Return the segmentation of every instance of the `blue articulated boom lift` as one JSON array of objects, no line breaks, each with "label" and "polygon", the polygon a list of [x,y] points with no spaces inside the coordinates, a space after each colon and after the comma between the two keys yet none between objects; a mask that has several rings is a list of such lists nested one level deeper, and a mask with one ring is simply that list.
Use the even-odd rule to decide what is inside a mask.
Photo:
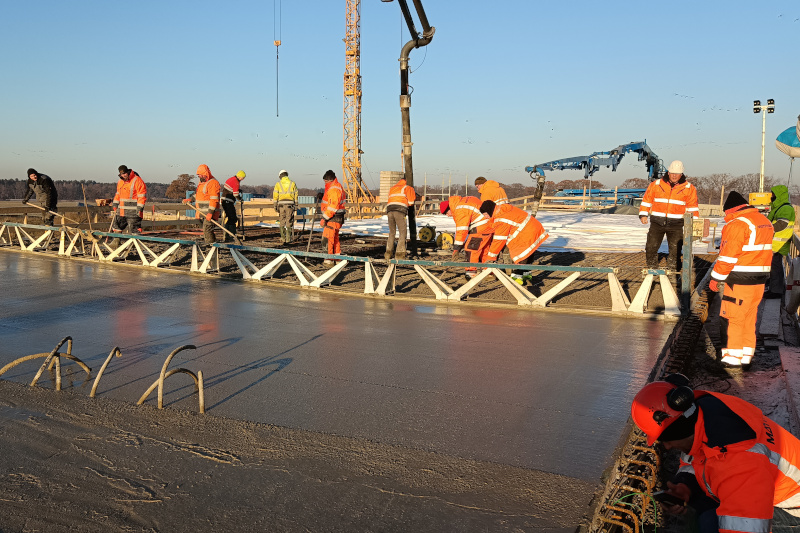
[{"label": "blue articulated boom lift", "polygon": [[545,177],[544,170],[584,169],[584,178],[589,178],[603,166],[610,167],[615,172],[619,163],[627,152],[637,152],[639,161],[645,161],[649,180],[654,180],[664,173],[665,169],[661,160],[649,147],[645,141],[623,144],[612,150],[604,152],[596,152],[586,156],[581,156],[556,160],[532,166],[527,166],[525,169],[536,183],[537,189],[534,195],[534,200],[531,214],[536,215],[544,191]]}]

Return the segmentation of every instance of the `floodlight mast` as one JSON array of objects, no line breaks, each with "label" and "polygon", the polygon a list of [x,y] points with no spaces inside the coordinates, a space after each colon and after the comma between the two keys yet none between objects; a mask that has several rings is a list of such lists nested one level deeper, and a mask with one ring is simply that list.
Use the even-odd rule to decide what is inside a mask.
[{"label": "floodlight mast", "polygon": [[762,113],[762,132],[761,155],[760,177],[759,186],[759,192],[764,193],[764,180],[765,158],[765,137],[766,115],[768,113],[774,113],[774,99],[767,99],[767,105],[762,106],[760,100],[754,100],[753,105],[753,113]]}]

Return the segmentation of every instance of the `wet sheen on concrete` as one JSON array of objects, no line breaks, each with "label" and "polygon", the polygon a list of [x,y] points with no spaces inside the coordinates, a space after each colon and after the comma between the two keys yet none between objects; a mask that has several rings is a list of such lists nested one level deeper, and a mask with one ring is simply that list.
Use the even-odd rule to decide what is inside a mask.
[{"label": "wet sheen on concrete", "polygon": [[[115,344],[122,349],[122,358],[112,360],[100,383],[97,395],[134,403],[158,376],[165,357],[179,345],[194,344],[198,349],[180,352],[170,366],[203,371],[206,382],[206,407],[210,414],[421,449],[449,455],[534,469],[596,482],[609,462],[627,419],[630,400],[644,381],[672,326],[667,322],[403,302],[243,283],[15,253],[0,253],[2,308],[0,312],[0,366],[24,355],[51,351],[65,335],[74,338],[74,353],[96,371]],[[179,373],[166,381],[166,407],[197,411],[197,399],[190,377]],[[88,393],[92,385],[75,365],[65,364],[65,385]],[[34,361],[13,368],[1,378],[28,384],[41,363]]]}]

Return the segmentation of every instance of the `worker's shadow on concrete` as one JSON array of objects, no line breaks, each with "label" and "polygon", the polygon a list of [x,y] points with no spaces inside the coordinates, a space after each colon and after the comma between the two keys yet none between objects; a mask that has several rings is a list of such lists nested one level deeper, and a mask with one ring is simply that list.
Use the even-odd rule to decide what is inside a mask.
[{"label": "worker's shadow on concrete", "polygon": [[291,364],[293,360],[291,357],[282,357],[289,353],[317,340],[323,335],[318,334],[301,343],[278,354],[260,359],[244,365],[228,370],[217,375],[205,382],[205,388],[207,389],[248,372],[264,369],[270,369],[267,373],[249,384],[223,398],[206,409],[211,410],[254,387]]}]

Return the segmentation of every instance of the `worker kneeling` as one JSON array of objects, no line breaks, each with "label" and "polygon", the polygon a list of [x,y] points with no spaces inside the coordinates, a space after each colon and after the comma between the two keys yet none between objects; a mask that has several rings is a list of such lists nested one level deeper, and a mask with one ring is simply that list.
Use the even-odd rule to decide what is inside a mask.
[{"label": "worker kneeling", "polygon": [[658,441],[668,450],[677,448],[681,453],[681,463],[666,492],[685,502],[678,504],[661,503],[663,510],[671,514],[685,514],[688,506],[696,510],[700,533],[717,532],[767,532],[795,531],[800,522],[800,440],[763,414],[759,408],[741,399],[721,393],[691,389],[687,378],[680,374],[672,374],[663,380],[647,384],[634,398],[631,408],[633,422],[646,434],[648,446]]},{"label": "worker kneeling", "polygon": [[[481,204],[480,212],[490,217],[490,227],[492,234],[492,239],[483,262],[496,262],[499,255],[507,246],[511,261],[515,264],[530,264],[533,260],[533,253],[549,236],[540,222],[530,214],[520,208],[507,204],[497,205],[492,201],[485,201]],[[522,271],[522,274],[511,274],[520,285],[527,271]]]}]

